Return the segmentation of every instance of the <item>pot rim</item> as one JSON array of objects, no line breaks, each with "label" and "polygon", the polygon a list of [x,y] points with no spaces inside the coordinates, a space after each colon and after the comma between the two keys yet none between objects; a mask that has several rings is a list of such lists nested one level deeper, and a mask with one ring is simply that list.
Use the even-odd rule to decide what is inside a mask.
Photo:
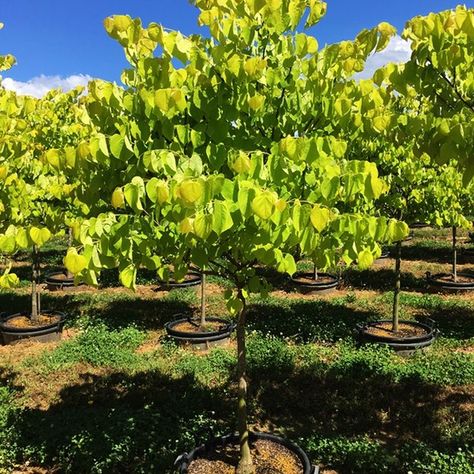
[{"label": "pot rim", "polygon": [[320,276],[331,278],[332,281],[328,282],[318,282],[316,279],[313,283],[305,282],[298,281],[298,277],[305,276],[313,276],[313,272],[306,272],[302,271],[300,272],[296,272],[291,278],[292,283],[299,287],[308,288],[318,289],[319,288],[323,289],[336,287],[339,283],[340,279],[338,276],[331,273],[323,272],[318,273],[319,277]]},{"label": "pot rim", "polygon": [[215,317],[207,317],[206,320],[213,322],[221,322],[226,325],[224,328],[218,331],[200,332],[190,333],[192,332],[181,331],[173,329],[175,325],[186,322],[197,320],[199,318],[181,318],[167,322],[164,326],[168,335],[180,340],[197,340],[203,342],[207,340],[218,340],[230,336],[236,326],[234,323],[226,319]]},{"label": "pot rim", "polygon": [[[237,433],[227,435],[214,438],[207,442],[196,447],[189,453],[184,453],[177,458],[174,464],[179,470],[179,474],[187,474],[189,465],[200,453],[211,450],[220,445],[234,444],[238,443],[239,435]],[[285,447],[298,457],[303,466],[303,470],[302,474],[311,474],[315,473],[315,467],[312,466],[308,456],[301,447],[287,439],[267,433],[253,432],[249,432],[249,441],[252,442],[261,439],[268,440]]]},{"label": "pot rim", "polygon": [[59,279],[54,277],[57,275],[66,275],[66,273],[62,271],[55,271],[47,274],[46,273],[45,279],[45,283],[49,285],[68,286],[74,286],[74,277],[63,279]]},{"label": "pot rim", "polygon": [[473,280],[470,282],[454,282],[444,281],[439,278],[447,276],[452,276],[452,273],[439,273],[431,275],[427,275],[427,279],[430,285],[435,286],[440,288],[453,289],[461,289],[474,290],[474,274],[463,272],[458,272],[457,275],[463,277],[471,278]]},{"label": "pot rim", "polygon": [[16,328],[6,325],[5,322],[16,317],[24,316],[25,317],[31,318],[31,314],[25,311],[17,313],[7,314],[9,313],[0,313],[0,331],[4,333],[13,334],[39,333],[46,332],[53,329],[57,329],[61,330],[67,316],[65,313],[59,311],[45,310],[40,312],[43,314],[50,314],[59,316],[59,320],[54,323],[36,327],[24,328]]},{"label": "pot rim", "polygon": [[184,280],[181,282],[177,282],[171,278],[167,281],[158,279],[158,286],[166,288],[179,288],[183,287],[196,286],[201,283],[202,279],[201,273],[191,270],[186,274],[191,276],[192,274],[193,278],[188,280]]},{"label": "pot rim", "polygon": [[384,343],[397,344],[401,345],[415,343],[421,343],[432,340],[439,331],[431,325],[422,322],[405,320],[401,320],[398,322],[414,326],[420,327],[426,331],[426,334],[422,336],[400,337],[392,337],[388,336],[372,335],[366,331],[367,327],[382,323],[391,323],[393,320],[378,320],[376,321],[371,321],[357,325],[357,329],[358,335],[368,341],[380,342]]}]

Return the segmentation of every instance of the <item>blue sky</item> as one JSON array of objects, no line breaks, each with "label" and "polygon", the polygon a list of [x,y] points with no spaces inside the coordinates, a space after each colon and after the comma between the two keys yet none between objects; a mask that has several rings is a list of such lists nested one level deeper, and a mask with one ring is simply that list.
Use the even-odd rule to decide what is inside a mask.
[{"label": "blue sky", "polygon": [[[11,0],[0,0],[0,21],[6,25],[0,32],[0,53],[13,53],[19,62],[12,70],[3,74],[3,78],[10,78],[10,83],[23,83],[42,76],[45,87],[58,81],[67,87],[67,78],[77,78],[70,81],[72,85],[81,75],[119,81],[120,73],[126,64],[120,46],[106,35],[102,23],[104,18],[113,14],[126,14],[141,17],[145,24],[155,21],[173,29],[178,29],[186,34],[198,32],[197,19],[198,11],[185,0]],[[405,21],[413,16],[454,7],[460,2],[445,0],[328,0],[328,14],[312,32],[321,44],[353,38],[363,27],[371,27],[382,21],[392,23],[401,32]],[[403,44],[395,42],[385,56],[390,59],[407,57],[407,49]],[[377,64],[383,61],[382,57],[375,61]],[[466,2],[470,6],[474,6],[473,2]]]}]

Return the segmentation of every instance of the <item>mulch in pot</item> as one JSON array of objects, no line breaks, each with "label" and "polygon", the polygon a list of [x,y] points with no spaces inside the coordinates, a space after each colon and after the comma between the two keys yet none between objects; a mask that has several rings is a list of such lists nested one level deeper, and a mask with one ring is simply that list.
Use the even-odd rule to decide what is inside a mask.
[{"label": "mulch in pot", "polygon": [[[300,474],[304,471],[301,462],[295,454],[282,445],[268,440],[258,440],[251,444],[251,448],[256,474]],[[188,474],[234,474],[239,460],[239,447],[235,445],[227,445],[215,449],[212,453],[208,453],[205,457],[192,461],[188,469]]]},{"label": "mulch in pot", "polygon": [[330,276],[322,275],[318,276],[318,278],[316,279],[306,276],[304,276],[308,274],[300,274],[293,279],[294,282],[302,284],[308,284],[310,285],[318,283],[319,284],[332,283],[334,282],[334,278]]},{"label": "mulch in pot", "polygon": [[383,337],[399,338],[402,339],[410,337],[420,337],[426,335],[426,330],[421,327],[401,322],[399,324],[399,330],[396,332],[392,331],[392,323],[388,321],[382,321],[374,325],[367,326],[365,330],[367,333],[374,336]]},{"label": "mulch in pot", "polygon": [[14,329],[34,329],[53,324],[58,323],[61,319],[59,315],[51,314],[40,314],[37,321],[32,320],[30,317],[22,315],[9,319],[3,323],[4,327]]},{"label": "mulch in pot", "polygon": [[450,274],[443,274],[441,275],[435,275],[434,278],[438,281],[440,281],[450,283],[474,283],[474,273],[472,276],[468,276],[460,274],[459,273],[455,282],[454,275]]},{"label": "mulch in pot", "polygon": [[207,321],[202,327],[198,322],[192,323],[194,322],[185,321],[173,326],[173,330],[192,333],[215,332],[224,330],[229,324],[216,321]]},{"label": "mulch in pot", "polygon": [[74,280],[74,276],[72,275],[68,275],[67,273],[63,272],[56,272],[51,274],[51,276],[55,279],[53,280],[64,281],[69,281]]}]

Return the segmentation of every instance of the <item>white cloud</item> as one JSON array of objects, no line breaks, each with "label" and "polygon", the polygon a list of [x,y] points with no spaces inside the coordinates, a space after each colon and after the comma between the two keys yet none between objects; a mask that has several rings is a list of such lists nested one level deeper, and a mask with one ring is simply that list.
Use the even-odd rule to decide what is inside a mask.
[{"label": "white cloud", "polygon": [[[68,91],[80,85],[87,86],[88,82],[94,78],[85,74],[79,74],[63,77],[58,75],[50,76],[42,75],[34,77],[28,81],[24,82],[15,80],[11,78],[4,78],[1,83],[5,89],[12,90],[21,95],[31,95],[35,97],[43,97],[49,90],[59,88],[64,91]],[[405,62],[410,58],[411,52],[410,43],[404,40],[398,35],[392,37],[386,48],[382,51],[374,54],[367,59],[365,69],[353,77],[360,79],[370,78],[377,69],[390,62]]]},{"label": "white cloud", "polygon": [[401,63],[408,61],[410,59],[411,53],[410,43],[402,38],[398,35],[395,35],[390,41],[386,48],[384,50],[374,54],[367,59],[365,69],[361,72],[355,75],[355,78],[362,79],[371,78],[373,74],[376,70],[390,62]]},{"label": "white cloud", "polygon": [[8,77],[3,79],[1,83],[4,88],[10,90],[17,92],[20,95],[29,95],[40,98],[45,95],[49,90],[59,88],[66,92],[78,86],[87,86],[88,82],[93,79],[91,76],[82,74],[81,74],[64,77],[58,75],[50,76],[42,75],[34,77],[26,82],[18,81]]}]

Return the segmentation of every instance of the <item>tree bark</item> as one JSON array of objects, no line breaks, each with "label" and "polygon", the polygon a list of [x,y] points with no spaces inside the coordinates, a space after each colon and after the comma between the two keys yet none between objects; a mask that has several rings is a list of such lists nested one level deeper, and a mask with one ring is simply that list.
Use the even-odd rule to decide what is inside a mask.
[{"label": "tree bark", "polygon": [[237,328],[237,337],[238,359],[237,371],[238,379],[238,426],[240,450],[240,458],[236,474],[254,474],[255,470],[252,459],[249,442],[249,434],[247,414],[247,394],[248,386],[246,378],[246,346],[245,333],[246,311],[247,313],[246,303],[240,288],[237,295],[242,303],[242,308],[238,317]]},{"label": "tree bark", "polygon": [[31,312],[31,319],[33,322],[37,322],[39,318],[40,310],[41,312],[40,303],[40,297],[38,288],[39,286],[39,258],[37,246],[33,244],[32,257],[32,290],[31,299],[32,303]]},{"label": "tree bark", "polygon": [[456,246],[457,244],[456,240],[457,234],[457,230],[456,226],[452,226],[452,245],[453,259],[452,274],[453,272],[454,281],[457,282],[457,250]]},{"label": "tree bark", "polygon": [[201,275],[201,314],[200,323],[201,329],[206,323],[206,307],[205,292],[206,276],[204,272]]},{"label": "tree bark", "polygon": [[[70,226],[68,229],[68,241],[67,239],[68,248],[71,248],[73,243],[73,238],[72,229]],[[68,270],[66,270],[66,274],[68,278],[72,278],[75,276]]]},{"label": "tree bark", "polygon": [[399,328],[399,306],[401,283],[401,241],[398,241],[396,245],[395,276],[395,282],[394,295],[392,317],[392,332],[398,332]]}]

